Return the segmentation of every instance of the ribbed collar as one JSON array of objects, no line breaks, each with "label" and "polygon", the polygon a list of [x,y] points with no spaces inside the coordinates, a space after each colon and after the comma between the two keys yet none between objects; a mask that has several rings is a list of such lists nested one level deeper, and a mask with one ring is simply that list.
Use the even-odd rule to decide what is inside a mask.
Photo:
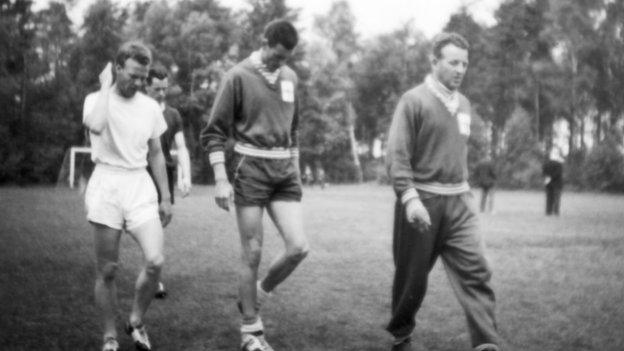
[{"label": "ribbed collar", "polygon": [[457,112],[459,108],[459,96],[458,92],[454,90],[450,90],[447,88],[430,74],[425,79],[425,84],[429,89],[444,105],[450,113],[454,116]]},{"label": "ribbed collar", "polygon": [[266,67],[266,65],[262,62],[261,57],[261,52],[262,51],[258,50],[253,52],[250,56],[250,60],[255,69],[272,85],[274,85],[278,78],[281,71],[281,68],[276,69],[274,72],[270,72]]}]

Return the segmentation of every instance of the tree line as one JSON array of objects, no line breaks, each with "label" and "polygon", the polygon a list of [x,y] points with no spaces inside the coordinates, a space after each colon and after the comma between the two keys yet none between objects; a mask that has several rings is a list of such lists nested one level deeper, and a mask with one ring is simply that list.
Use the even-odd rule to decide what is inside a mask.
[{"label": "tree line", "polygon": [[[249,0],[247,9],[235,11],[214,0],[146,1],[123,4],[109,0],[96,0],[86,11],[80,28],[74,26],[68,15],[74,1],[50,1],[45,8],[33,10],[32,0],[0,0],[0,183],[44,183],[56,181],[69,146],[85,144],[85,134],[81,125],[83,97],[98,88],[98,74],[123,41],[139,38],[153,49],[155,61],[170,69],[175,84],[168,99],[181,113],[193,162],[194,182],[211,182],[211,168],[196,139],[210,108],[223,73],[258,47],[264,25],[274,18],[286,18],[297,24],[298,10],[287,6],[285,0]],[[566,149],[566,180],[577,188],[613,191],[624,191],[624,161],[622,142],[624,103],[624,2],[605,0],[503,0],[495,13],[496,24],[488,27],[476,22],[465,6],[450,16],[444,30],[461,32],[471,44],[470,65],[462,90],[472,102],[474,111],[469,159],[471,167],[487,154],[493,156],[503,187],[534,187],[540,184],[541,164],[552,147]],[[347,1],[335,1],[327,13],[315,18],[310,39],[301,43],[289,65],[300,75],[301,166],[322,167],[331,182],[384,181],[383,145],[394,107],[402,93],[422,80],[429,70],[429,40],[409,22],[391,32],[362,40],[355,29],[356,20]]]}]

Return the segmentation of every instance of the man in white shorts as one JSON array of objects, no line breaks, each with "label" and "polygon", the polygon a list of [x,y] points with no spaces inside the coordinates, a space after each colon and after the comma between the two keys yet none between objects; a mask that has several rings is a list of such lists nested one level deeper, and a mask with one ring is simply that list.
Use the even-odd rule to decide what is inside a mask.
[{"label": "man in white shorts", "polygon": [[[96,165],[86,190],[85,199],[88,220],[92,225],[94,231],[96,262],[95,300],[102,315],[104,338],[103,351],[116,351],[120,348],[117,340],[116,321],[117,290],[115,280],[118,263],[120,238],[123,230],[127,231],[139,245],[146,260],[135,284],[135,294],[130,315],[126,325],[126,331],[132,338],[137,350],[152,350],[143,322],[143,317],[155,293],[163,261],[163,227],[168,224],[172,216],[163,154],[160,143],[160,136],[167,128],[160,108],[154,100],[140,92],[146,81],[151,62],[151,51],[141,42],[129,42],[122,45],[117,53],[113,69],[109,63],[99,76],[101,89],[87,96],[84,103],[83,123],[89,129],[92,148],[92,160]],[[159,205],[155,186],[146,169],[148,163],[163,198]]]}]

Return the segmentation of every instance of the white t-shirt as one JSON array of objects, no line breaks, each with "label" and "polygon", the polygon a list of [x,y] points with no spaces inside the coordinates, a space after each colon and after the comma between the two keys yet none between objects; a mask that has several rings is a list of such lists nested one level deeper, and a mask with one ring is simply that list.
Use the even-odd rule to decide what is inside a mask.
[{"label": "white t-shirt", "polygon": [[[127,169],[135,169],[147,167],[148,140],[158,138],[167,128],[161,109],[156,101],[142,93],[138,92],[131,98],[124,98],[111,90],[108,107],[109,111],[108,118],[105,129],[98,135],[90,133],[92,153],[91,157],[94,163],[99,163]],[[95,105],[99,91],[88,95],[85,99],[83,113],[83,121],[87,114],[91,112]]]}]

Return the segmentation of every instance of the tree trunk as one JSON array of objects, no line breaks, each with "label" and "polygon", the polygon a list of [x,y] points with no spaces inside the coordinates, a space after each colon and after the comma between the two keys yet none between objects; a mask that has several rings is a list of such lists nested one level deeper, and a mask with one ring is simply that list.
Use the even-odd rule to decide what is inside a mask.
[{"label": "tree trunk", "polygon": [[576,123],[574,115],[572,115],[568,121],[569,127],[568,148],[568,153],[571,154],[576,150],[574,139],[577,132]]},{"label": "tree trunk", "polygon": [[602,129],[602,113],[600,112],[599,111],[595,117],[595,126],[596,124],[595,131],[595,142],[596,144],[600,142],[601,141]]},{"label": "tree trunk", "polygon": [[583,116],[580,121],[580,145],[581,151],[584,153],[586,151],[585,132],[586,127],[585,122],[585,116]]},{"label": "tree trunk", "polygon": [[356,174],[356,181],[359,183],[363,182],[363,174],[361,166],[359,159],[357,147],[357,141],[355,135],[355,126],[356,115],[353,106],[349,100],[347,103],[347,119],[348,123],[347,127],[350,141],[351,151],[352,156]]}]

